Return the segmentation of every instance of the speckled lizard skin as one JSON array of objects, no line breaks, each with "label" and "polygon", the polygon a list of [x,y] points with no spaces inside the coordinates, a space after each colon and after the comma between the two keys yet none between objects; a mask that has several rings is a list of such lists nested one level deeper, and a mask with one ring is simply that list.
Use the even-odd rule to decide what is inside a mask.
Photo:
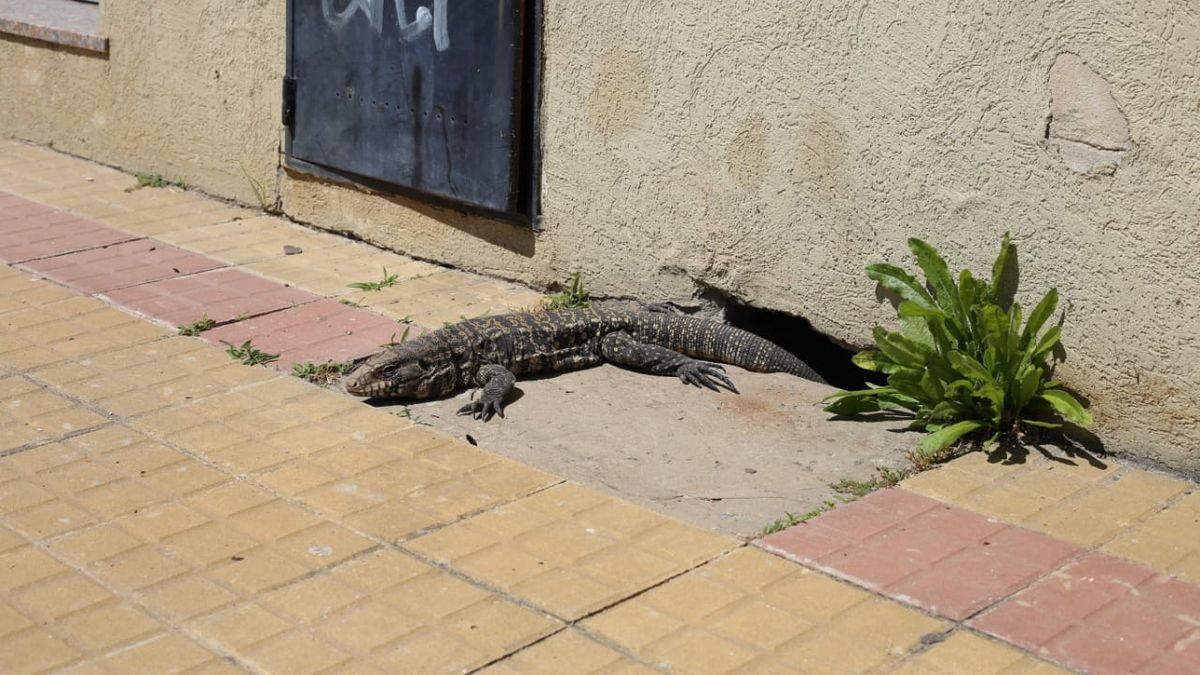
[{"label": "speckled lizard skin", "polygon": [[420,399],[448,394],[460,388],[481,387],[481,395],[458,412],[486,420],[498,413],[503,418],[503,401],[519,375],[528,373],[568,371],[608,362],[659,375],[673,375],[690,384],[715,389],[721,386],[737,391],[721,367],[704,361],[716,361],[760,372],[783,372],[820,382],[825,381],[806,363],[774,344],[751,333],[721,323],[672,313],[587,309],[515,314],[469,319],[426,334],[373,355],[346,377],[345,389],[357,396]]}]

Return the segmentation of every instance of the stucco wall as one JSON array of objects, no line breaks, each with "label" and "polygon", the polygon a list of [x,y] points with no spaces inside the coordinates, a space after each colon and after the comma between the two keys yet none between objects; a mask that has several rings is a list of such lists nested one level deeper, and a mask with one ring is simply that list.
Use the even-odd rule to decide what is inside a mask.
[{"label": "stucco wall", "polygon": [[[919,235],[943,249],[952,265],[986,269],[1005,229],[1018,241],[1027,297],[1056,284],[1068,306],[1063,380],[1089,397],[1107,446],[1200,473],[1200,275],[1194,271],[1200,233],[1200,6],[1188,0],[834,1],[771,0],[749,3],[546,0],[543,205],[545,230],[536,236],[513,226],[275,172],[279,146],[278,83],[284,69],[283,2],[216,0],[162,3],[104,0],[113,57],[106,62],[0,40],[0,133],[47,143],[99,160],[184,180],[211,192],[256,203],[248,175],[279,194],[289,215],[330,228],[347,230],[402,251],[541,285],[580,269],[596,292],[655,300],[690,297],[703,283],[751,303],[806,316],[822,332],[862,345],[873,323],[889,318],[862,270],[872,260],[907,261],[904,238]],[[1090,164],[1066,151],[1117,158],[1113,171],[1078,172]],[[1050,120],[1053,84],[1058,120]]]}]

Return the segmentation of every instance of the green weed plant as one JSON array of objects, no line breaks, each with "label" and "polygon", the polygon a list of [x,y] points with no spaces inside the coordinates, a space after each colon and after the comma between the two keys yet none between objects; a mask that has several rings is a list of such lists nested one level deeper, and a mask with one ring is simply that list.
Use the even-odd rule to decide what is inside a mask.
[{"label": "green weed plant", "polygon": [[830,396],[825,411],[841,415],[854,415],[878,411],[900,411],[914,416],[910,428],[929,432],[917,446],[920,453],[935,453],[971,435],[993,441],[1017,439],[1026,427],[1058,428],[1066,420],[1086,427],[1094,421],[1078,400],[1053,380],[1050,360],[1061,339],[1061,325],[1042,330],[1057,309],[1058,291],[1052,287],[1026,317],[1020,304],[1013,301],[1016,257],[1009,235],[1005,234],[989,282],[977,279],[966,269],[953,279],[942,256],[930,245],[914,237],[907,242],[927,281],[923,284],[899,267],[881,262],[867,267],[867,276],[898,297],[899,332],[876,326],[873,335],[877,349],[857,353],[853,360],[860,368],[887,374],[887,384]]}]

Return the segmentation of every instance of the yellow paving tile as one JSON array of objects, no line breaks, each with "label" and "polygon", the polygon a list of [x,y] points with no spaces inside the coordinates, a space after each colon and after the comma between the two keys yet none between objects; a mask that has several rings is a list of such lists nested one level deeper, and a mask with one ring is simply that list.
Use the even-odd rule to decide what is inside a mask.
[{"label": "yellow paving tile", "polygon": [[584,629],[626,649],[646,662],[686,672],[859,672],[900,660],[926,633],[942,631],[949,625],[753,548],[743,548],[583,621]]},{"label": "yellow paving tile", "polygon": [[1084,547],[1100,545],[1119,535],[1125,529],[1152,515],[1191,486],[1187,482],[1151,472],[1110,463],[1093,464],[1078,458],[1059,463],[1034,454],[1022,463],[1005,464],[991,461],[984,453],[970,453],[939,468],[919,474],[903,482],[903,487],[971,510],[1037,530]]},{"label": "yellow paving tile", "polygon": [[335,236],[309,230],[281,218],[270,216],[257,216],[200,228],[190,227],[158,234],[156,238],[181,247],[231,264],[242,265],[252,262],[288,256],[283,246],[299,248],[302,252],[294,255],[302,257],[320,249],[347,244],[346,240]]},{"label": "yellow paving tile", "polygon": [[24,445],[58,439],[79,431],[108,424],[107,418],[71,400],[40,389],[18,376],[0,377],[0,452],[13,449]]},{"label": "yellow paving tile", "polygon": [[298,255],[271,258],[247,263],[243,268],[265,277],[290,283],[294,286],[320,295],[333,296],[351,295],[357,292],[349,284],[360,282],[377,282],[384,279],[383,269],[400,280],[411,279],[442,272],[443,268],[352,242],[345,241]]},{"label": "yellow paving tile", "polygon": [[27,673],[49,671],[61,667],[82,656],[81,652],[71,646],[42,627],[36,627],[12,634],[0,639],[0,672],[13,673]]},{"label": "yellow paving tile", "polygon": [[1029,675],[1036,673],[1040,675],[1065,674],[1070,672],[1007,645],[961,630],[956,632],[947,639],[908,659],[892,672],[907,675],[958,675],[962,673],[1005,675]]},{"label": "yellow paving tile", "polygon": [[1074,494],[1069,495],[1043,510],[1022,520],[1021,524],[1086,547],[1102,544],[1116,536],[1124,529],[1160,510],[1170,500],[1190,487],[1186,482],[1140,470],[1129,468]]},{"label": "yellow paving tile", "polygon": [[440,328],[445,323],[479,316],[500,314],[537,307],[542,296],[528,289],[453,270],[440,269],[427,275],[403,281],[379,291],[357,291],[343,296],[345,300],[358,306],[368,307],[384,315],[398,320],[407,319],[426,328]]},{"label": "yellow paving tile", "polygon": [[[734,547],[736,542],[701,531],[576,485],[563,484],[457,523],[409,542],[406,546],[481,581],[511,593],[564,618],[575,619],[636,592]],[[625,518],[613,518],[618,510]]]},{"label": "yellow paving tile", "polygon": [[388,672],[439,672],[478,667],[534,642],[560,628],[561,624],[543,615],[512,604],[452,576],[395,551],[380,550],[338,565],[319,575],[308,577],[191,622],[195,630],[252,665],[269,671],[298,672],[314,671],[344,663],[351,671],[374,664]]},{"label": "yellow paving tile", "polygon": [[1200,582],[1200,503],[1200,493],[1191,493],[1172,503],[1167,508],[1123,532],[1103,547],[1105,552],[1142,563],[1155,569],[1171,573],[1193,582]]},{"label": "yellow paving tile", "polygon": [[620,653],[591,639],[575,629],[566,629],[481,671],[488,675],[515,675],[527,673],[539,675],[555,675],[566,673],[645,674],[659,672],[654,669],[639,663]]}]

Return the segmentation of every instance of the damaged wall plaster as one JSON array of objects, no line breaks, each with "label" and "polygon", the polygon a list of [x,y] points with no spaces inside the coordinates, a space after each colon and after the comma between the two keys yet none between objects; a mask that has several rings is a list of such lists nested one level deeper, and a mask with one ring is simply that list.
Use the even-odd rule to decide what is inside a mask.
[{"label": "damaged wall plaster", "polygon": [[1111,175],[1116,171],[1127,152],[1135,148],[1126,117],[1121,111],[1107,81],[1097,73],[1079,56],[1068,52],[1058,56],[1050,70],[1049,79],[1051,112],[1047,132],[1049,144],[1057,149],[1062,160],[1071,170],[1088,175]]}]

